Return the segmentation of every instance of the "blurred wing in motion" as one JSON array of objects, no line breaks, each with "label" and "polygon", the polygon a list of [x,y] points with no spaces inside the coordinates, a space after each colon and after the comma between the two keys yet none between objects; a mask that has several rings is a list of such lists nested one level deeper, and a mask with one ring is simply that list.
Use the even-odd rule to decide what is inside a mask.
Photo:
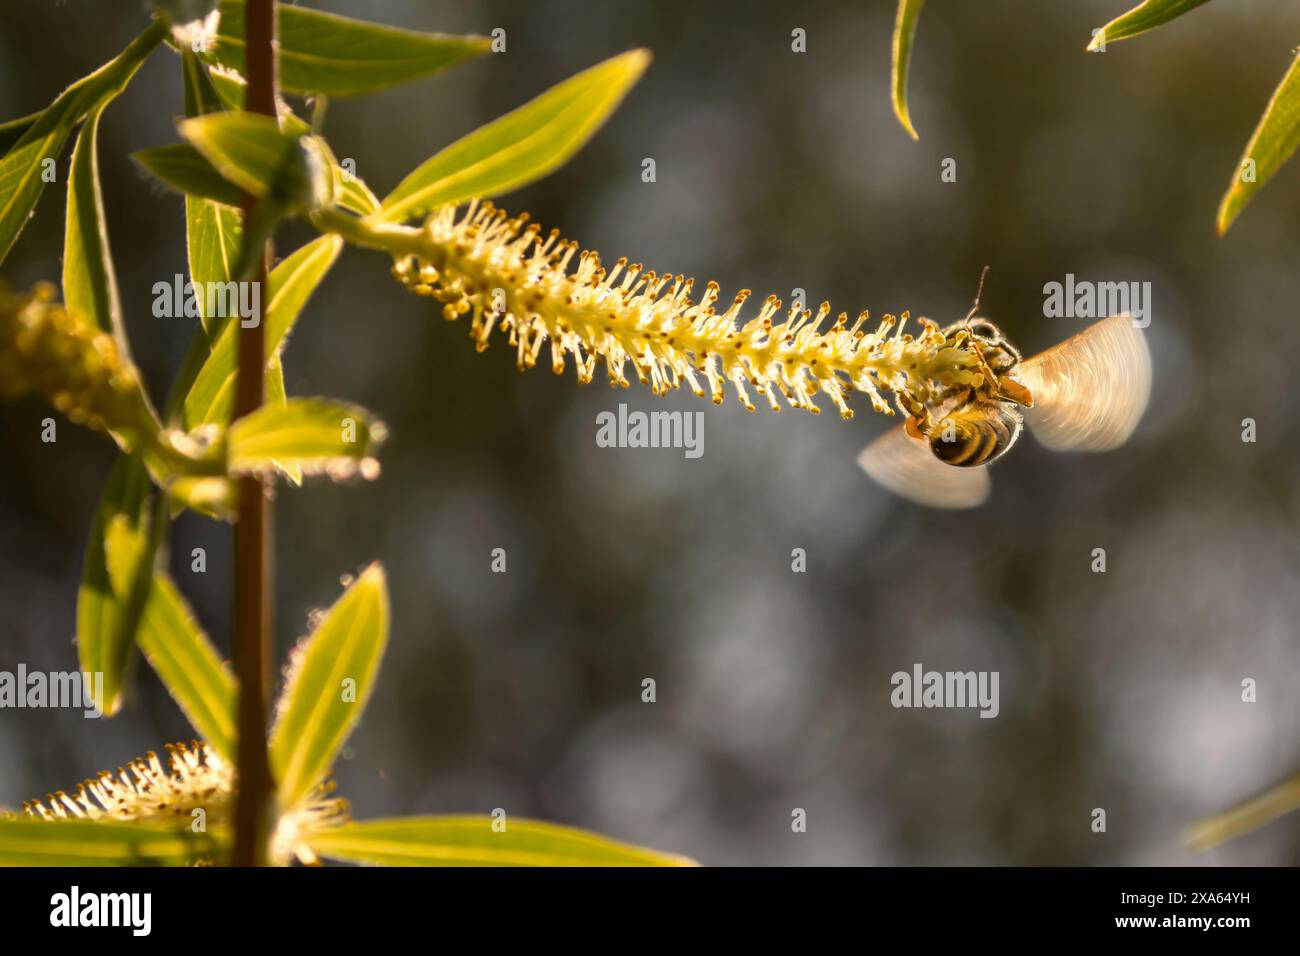
[{"label": "blurred wing in motion", "polygon": [[975,507],[983,503],[990,493],[991,483],[986,466],[960,467],[945,464],[934,455],[925,441],[909,437],[901,424],[878,437],[859,454],[858,462],[864,471],[878,483],[894,493],[918,503],[934,507],[955,509]]},{"label": "blurred wing in motion", "polygon": [[1105,319],[1048,350],[1019,363],[1012,375],[1030,389],[1034,405],[1024,412],[1029,428],[1043,445],[1052,450],[1105,451],[1122,445],[1132,433],[1147,406],[1151,382],[1151,360],[1144,336],[1126,314]]}]

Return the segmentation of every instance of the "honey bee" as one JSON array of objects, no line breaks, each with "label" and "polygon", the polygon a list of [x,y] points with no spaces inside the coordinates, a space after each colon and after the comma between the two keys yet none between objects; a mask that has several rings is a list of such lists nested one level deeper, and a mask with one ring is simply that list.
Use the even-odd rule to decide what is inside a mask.
[{"label": "honey bee", "polygon": [[895,395],[906,421],[869,444],[857,458],[864,471],[887,489],[921,504],[945,508],[970,508],[985,502],[991,488],[987,466],[1013,448],[1026,424],[1042,445],[1054,450],[1104,451],[1125,443],[1146,409],[1151,383],[1151,359],[1142,333],[1127,315],[1108,317],[1042,353],[1025,360],[991,320],[976,317],[978,294],[975,307],[963,320],[944,329],[946,347],[965,347],[975,353],[981,378],[979,384],[951,386],[924,404],[905,394]]}]

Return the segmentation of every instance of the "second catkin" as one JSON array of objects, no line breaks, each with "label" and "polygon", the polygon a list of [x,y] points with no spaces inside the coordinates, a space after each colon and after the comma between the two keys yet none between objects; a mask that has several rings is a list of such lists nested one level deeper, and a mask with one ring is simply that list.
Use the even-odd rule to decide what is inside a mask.
[{"label": "second catkin", "polygon": [[38,283],[30,293],[14,293],[0,282],[0,399],[14,399],[31,393],[43,397],[70,420],[113,435],[127,449],[137,449],[157,434],[159,425],[145,395],[136,367],[123,355],[111,335],[84,322],[55,301],[55,289],[48,283]]}]

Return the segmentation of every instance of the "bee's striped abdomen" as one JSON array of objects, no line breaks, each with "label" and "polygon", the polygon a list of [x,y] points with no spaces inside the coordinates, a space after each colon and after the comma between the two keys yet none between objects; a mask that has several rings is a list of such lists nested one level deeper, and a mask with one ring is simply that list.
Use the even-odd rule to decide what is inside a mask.
[{"label": "bee's striped abdomen", "polygon": [[971,467],[990,463],[1011,447],[1019,436],[1023,418],[1010,403],[995,401],[975,401],[952,411],[936,425],[929,438],[932,451],[942,462],[959,467]]}]

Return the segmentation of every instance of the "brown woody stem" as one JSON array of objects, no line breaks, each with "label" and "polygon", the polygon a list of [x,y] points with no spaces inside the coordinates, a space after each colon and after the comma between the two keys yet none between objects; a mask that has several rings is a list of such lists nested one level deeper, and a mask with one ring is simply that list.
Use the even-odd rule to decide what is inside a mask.
[{"label": "brown woody stem", "polygon": [[[272,617],[271,576],[271,519],[266,478],[248,477],[239,478],[234,560],[235,598],[233,656],[239,688],[237,781],[234,864],[241,866],[266,865],[272,817],[272,781],[267,748],[267,712]],[[278,80],[277,10],[275,0],[248,0],[246,6],[247,110],[275,117]],[[234,419],[252,413],[264,403],[265,327],[260,315],[254,326],[241,325],[238,332],[238,364]],[[268,263],[274,253],[267,241],[253,280],[265,287]],[[242,210],[246,227],[255,213],[256,200],[246,195]]]}]

